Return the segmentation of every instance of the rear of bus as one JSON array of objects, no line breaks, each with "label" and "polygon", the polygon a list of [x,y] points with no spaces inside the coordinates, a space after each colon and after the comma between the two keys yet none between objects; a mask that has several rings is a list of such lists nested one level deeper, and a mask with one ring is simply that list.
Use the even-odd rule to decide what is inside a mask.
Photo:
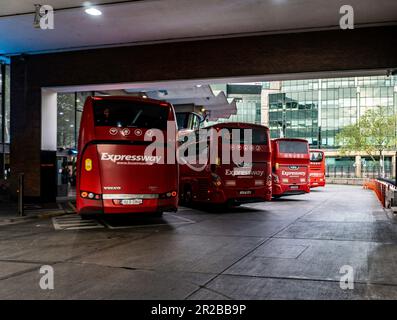
[{"label": "rear of bus", "polygon": [[316,150],[312,149],[314,150],[310,150],[310,170],[309,174],[310,180],[310,188],[319,187],[324,187],[325,185],[325,156],[323,151],[321,150]]},{"label": "rear of bus", "polygon": [[[78,148],[76,197],[77,210],[79,214],[107,214],[143,212],[160,214],[164,211],[176,211],[178,195],[178,167],[175,161],[167,165],[167,148],[172,148],[169,154],[176,153],[174,148],[176,129],[174,109],[169,103],[149,99],[126,97],[88,97],[85,104],[81,122]],[[157,132],[163,133],[165,143],[159,143],[156,150],[149,155],[145,154],[145,149],[152,143],[151,139],[145,138]],[[167,135],[167,124],[172,129]]]},{"label": "rear of bus", "polygon": [[[191,188],[193,192],[193,201],[235,205],[252,202],[267,201],[271,200],[271,159],[269,129],[263,126],[239,123],[224,123],[205,128],[206,130],[214,129],[215,137],[211,135],[211,140],[219,139],[217,148],[218,156],[216,163],[207,166],[206,170],[199,172],[183,169],[181,171],[182,188]],[[232,151],[241,153],[248,152],[252,153],[252,161],[246,163],[237,161],[233,161]],[[249,139],[249,135],[245,135],[245,130],[252,130],[252,140]],[[228,160],[222,158],[227,152],[229,155]]]},{"label": "rear of bus", "polygon": [[310,163],[308,142],[303,139],[298,139],[281,138],[272,140],[272,155],[273,177],[273,196],[278,197],[288,195],[296,195],[310,192],[309,181],[309,167]]}]

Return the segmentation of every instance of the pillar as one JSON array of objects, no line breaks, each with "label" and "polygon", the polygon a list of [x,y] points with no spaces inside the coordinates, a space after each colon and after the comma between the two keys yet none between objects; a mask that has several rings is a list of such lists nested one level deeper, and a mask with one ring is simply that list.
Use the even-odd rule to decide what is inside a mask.
[{"label": "pillar", "polygon": [[361,178],[362,176],[362,170],[361,170],[362,168],[361,157],[360,155],[356,155],[355,158],[355,175],[357,178]]}]

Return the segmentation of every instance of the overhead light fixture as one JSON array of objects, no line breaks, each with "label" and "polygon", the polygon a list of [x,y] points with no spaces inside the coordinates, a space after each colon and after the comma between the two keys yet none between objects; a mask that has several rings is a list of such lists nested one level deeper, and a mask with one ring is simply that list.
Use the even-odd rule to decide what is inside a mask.
[{"label": "overhead light fixture", "polygon": [[99,9],[92,7],[85,9],[85,13],[86,13],[90,15],[97,16],[102,15],[102,13]]}]

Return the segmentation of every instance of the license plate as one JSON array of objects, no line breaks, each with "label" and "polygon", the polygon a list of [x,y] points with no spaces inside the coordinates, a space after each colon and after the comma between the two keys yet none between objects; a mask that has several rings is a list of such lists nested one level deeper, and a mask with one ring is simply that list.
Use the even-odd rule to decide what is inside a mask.
[{"label": "license plate", "polygon": [[291,188],[289,189],[299,189],[299,186],[293,185],[289,187]]},{"label": "license plate", "polygon": [[126,200],[121,200],[121,204],[124,205],[138,205],[143,203],[143,200],[141,199],[130,199]]},{"label": "license plate", "polygon": [[250,190],[246,190],[248,191],[240,191],[239,194],[242,195],[251,195],[252,193],[252,191]]}]

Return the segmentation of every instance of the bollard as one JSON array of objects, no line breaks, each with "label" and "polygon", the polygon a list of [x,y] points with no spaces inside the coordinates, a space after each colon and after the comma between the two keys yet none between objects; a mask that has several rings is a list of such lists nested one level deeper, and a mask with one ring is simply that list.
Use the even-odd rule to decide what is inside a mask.
[{"label": "bollard", "polygon": [[24,204],[23,200],[24,194],[24,173],[20,173],[18,177],[18,191],[17,189],[18,197],[18,216],[24,216]]}]

